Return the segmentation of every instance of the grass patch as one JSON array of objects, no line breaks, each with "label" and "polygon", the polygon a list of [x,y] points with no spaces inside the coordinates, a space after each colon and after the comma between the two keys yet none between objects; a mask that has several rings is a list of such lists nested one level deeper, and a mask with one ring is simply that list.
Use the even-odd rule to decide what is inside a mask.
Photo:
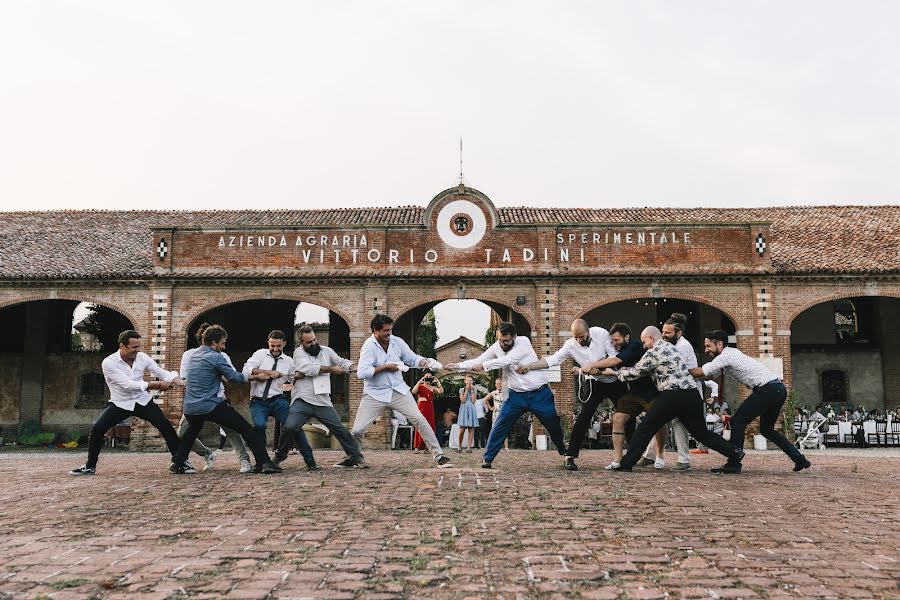
[{"label": "grass patch", "polygon": [[54,589],[60,590],[82,586],[83,585],[89,583],[89,580],[81,578],[77,579],[64,580],[50,584]]}]

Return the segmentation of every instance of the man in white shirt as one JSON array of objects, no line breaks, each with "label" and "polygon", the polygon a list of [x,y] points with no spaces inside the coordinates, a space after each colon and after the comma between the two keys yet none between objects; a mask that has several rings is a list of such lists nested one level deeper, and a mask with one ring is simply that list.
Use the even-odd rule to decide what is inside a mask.
[{"label": "man in white shirt", "polygon": [[353,366],[351,361],[341,357],[329,347],[320,345],[311,326],[305,325],[299,329],[301,345],[294,351],[293,360],[295,371],[289,412],[281,434],[289,439],[298,432],[309,419],[315,418],[326,427],[339,442],[348,457],[334,466],[346,468],[368,468],[359,447],[342,422],[332,403],[330,395],[332,375],[346,375]]},{"label": "man in white shirt", "polygon": [[572,322],[570,330],[572,335],[557,352],[533,363],[519,367],[517,373],[524,374],[531,370],[558,366],[569,358],[578,364],[571,371],[579,377],[579,399],[582,403],[581,410],[574,424],[564,464],[565,470],[578,470],[575,461],[578,457],[586,435],[594,415],[601,402],[608,397],[614,402],[627,392],[627,386],[613,377],[583,375],[580,368],[619,354],[611,340],[609,332],[601,327],[588,327],[586,320],[578,318]]},{"label": "man in white shirt", "polygon": [[453,365],[447,365],[448,369],[487,371],[498,369],[505,371],[509,390],[508,396],[492,429],[483,458],[482,468],[490,469],[495,458],[516,421],[527,411],[537,417],[548,432],[560,455],[565,456],[567,451],[559,419],[554,402],[554,396],[545,373],[538,370],[519,373],[517,368],[536,362],[537,356],[529,339],[524,336],[517,336],[514,324],[505,322],[497,327],[497,341],[479,357]]},{"label": "man in white shirt", "polygon": [[357,377],[364,381],[364,390],[351,432],[362,452],[364,434],[387,407],[404,415],[415,427],[433,455],[439,468],[452,467],[450,459],[445,456],[431,426],[419,410],[417,404],[401,374],[410,368],[430,368],[438,371],[441,367],[439,362],[415,354],[404,340],[392,335],[393,320],[386,315],[376,314],[370,324],[372,336],[363,344],[357,369]]},{"label": "man in white shirt", "polygon": [[[90,433],[87,463],[81,467],[69,472],[73,475],[94,475],[106,431],[124,419],[133,416],[146,420],[158,430],[165,440],[168,449],[174,458],[179,444],[179,439],[173,427],[160,408],[152,399],[149,390],[165,391],[181,383],[177,372],[164,370],[146,354],[141,351],[141,335],[135,330],[126,330],[118,336],[119,349],[102,361],[102,370],[110,392],[110,399],[108,405],[95,422]],[[147,370],[160,381],[146,382],[144,376]]]},{"label": "man in white shirt", "polygon": [[[242,474],[252,474],[252,467],[249,457],[249,449],[246,442],[236,431],[229,429],[224,433],[239,459],[240,467],[238,471]],[[203,334],[210,325],[204,322],[198,328],[195,337],[199,347],[188,350],[182,355],[179,371],[183,379],[187,371],[187,366],[192,355],[199,351],[203,345]],[[212,464],[217,452],[205,446],[198,437],[192,446],[192,450],[205,459],[206,464],[203,470],[206,471]],[[183,413],[176,431],[180,439],[190,426],[186,417]],[[233,369],[234,367],[230,357],[224,352],[219,353]],[[226,402],[224,383],[219,384],[219,394]]]},{"label": "man in white shirt", "polygon": [[[273,330],[267,336],[267,347],[256,351],[243,366],[242,373],[250,382],[250,411],[252,424],[264,439],[267,422],[270,416],[283,426],[287,418],[290,404],[285,394],[285,388],[289,386],[293,377],[294,367],[292,358],[284,353],[286,342],[285,333],[280,330]],[[291,440],[296,444],[309,470],[314,471],[319,469],[305,435],[302,429],[283,439],[273,460],[277,465],[286,460]]]},{"label": "man in white shirt", "polygon": [[[756,418],[760,418],[759,433],[774,443],[791,458],[795,465],[793,471],[800,471],[812,465],[801,452],[786,438],[774,429],[775,425],[787,396],[786,388],[776,374],[757,361],[747,356],[737,349],[728,346],[728,336],[724,331],[716,330],[706,333],[705,350],[714,359],[700,367],[689,370],[694,377],[705,378],[719,375],[726,367],[730,375],[739,382],[753,390],[750,396],[741,403],[731,420],[731,442],[742,449],[743,447],[746,426]],[[741,473],[741,460],[729,460],[724,466],[711,470],[720,473]]]}]

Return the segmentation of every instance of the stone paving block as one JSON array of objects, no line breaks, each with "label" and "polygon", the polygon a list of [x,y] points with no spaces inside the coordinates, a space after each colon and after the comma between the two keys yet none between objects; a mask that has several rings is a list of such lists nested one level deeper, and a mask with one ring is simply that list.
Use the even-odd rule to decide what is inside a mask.
[{"label": "stone paving block", "polygon": [[[456,457],[457,470],[436,470],[430,458],[405,452],[370,452],[369,471],[325,470],[311,476],[294,460],[280,477],[241,477],[230,472],[227,459],[205,474],[171,478],[156,455],[122,453],[110,458],[95,478],[69,478],[65,472],[84,458],[65,453],[0,456],[0,479],[13,497],[26,497],[36,487],[53,497],[53,511],[41,513],[15,503],[0,510],[0,597],[30,598],[45,592],[53,597],[146,598],[184,595],[194,598],[460,598],[788,598],[816,597],[883,598],[900,595],[900,555],[896,535],[900,525],[893,482],[897,461],[816,455],[813,470],[793,475],[782,454],[751,454],[741,477],[717,477],[707,472],[715,457],[696,456],[690,473],[636,472],[627,477],[602,470],[611,457],[608,451],[585,451],[577,473],[564,473],[554,452],[510,451],[489,474],[481,472],[477,454]],[[808,515],[854,514],[852,527]],[[340,452],[321,451],[323,465],[340,460]],[[63,587],[82,578],[88,582],[78,587]],[[859,473],[850,473],[849,462],[860,464]]]}]

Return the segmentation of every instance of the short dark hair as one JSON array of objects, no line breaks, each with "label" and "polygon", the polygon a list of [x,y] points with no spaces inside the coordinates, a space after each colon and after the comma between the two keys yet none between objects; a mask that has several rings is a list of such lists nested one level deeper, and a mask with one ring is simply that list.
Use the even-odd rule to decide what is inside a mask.
[{"label": "short dark hair", "polygon": [[618,333],[624,337],[632,335],[632,331],[629,325],[623,322],[617,322],[613,323],[609,330],[609,334]]},{"label": "short dark hair", "polygon": [[118,344],[121,345],[128,346],[130,342],[130,339],[141,339],[142,336],[136,331],[130,329],[124,331],[119,334],[118,339]]},{"label": "short dark hair", "polygon": [[302,325],[298,330],[298,332],[301,336],[305,334],[314,333],[314,331],[312,327],[308,325]]},{"label": "short dark hair", "polygon": [[673,325],[676,331],[683,332],[686,326],[687,322],[687,316],[681,313],[672,313],[671,317],[664,323],[667,325]]},{"label": "short dark hair", "polygon": [[384,325],[391,325],[395,322],[389,316],[381,314],[376,314],[371,321],[370,326],[373,332],[381,330]]},{"label": "short dark hair", "polygon": [[514,337],[518,334],[515,325],[510,322],[501,322],[497,328],[500,334],[505,336],[510,335]]},{"label": "short dark hair", "polygon": [[225,329],[219,325],[211,325],[204,331],[203,340],[204,345],[209,345],[220,342],[222,339],[227,338],[228,335]]},{"label": "short dark hair", "polygon": [[268,334],[267,339],[286,340],[285,333],[281,330],[275,329]]},{"label": "short dark hair", "polygon": [[210,325],[209,323],[203,322],[198,328],[195,334],[195,338],[198,343],[201,344],[203,343],[203,335],[205,331]]},{"label": "short dark hair", "polygon": [[713,330],[705,333],[705,338],[714,341],[721,341],[726,347],[729,342],[728,335],[725,331],[721,330]]}]

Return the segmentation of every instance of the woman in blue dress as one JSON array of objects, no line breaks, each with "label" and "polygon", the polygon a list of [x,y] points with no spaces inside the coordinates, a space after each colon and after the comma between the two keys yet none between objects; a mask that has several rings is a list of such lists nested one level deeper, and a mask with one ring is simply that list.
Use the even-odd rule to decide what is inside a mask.
[{"label": "woman in blue dress", "polygon": [[464,380],[466,385],[460,390],[460,406],[457,423],[459,428],[459,445],[458,452],[462,452],[463,437],[466,431],[468,431],[468,444],[467,453],[471,453],[475,429],[479,425],[477,415],[475,404],[477,400],[477,392],[474,385],[474,380],[472,376],[466,376]]}]

